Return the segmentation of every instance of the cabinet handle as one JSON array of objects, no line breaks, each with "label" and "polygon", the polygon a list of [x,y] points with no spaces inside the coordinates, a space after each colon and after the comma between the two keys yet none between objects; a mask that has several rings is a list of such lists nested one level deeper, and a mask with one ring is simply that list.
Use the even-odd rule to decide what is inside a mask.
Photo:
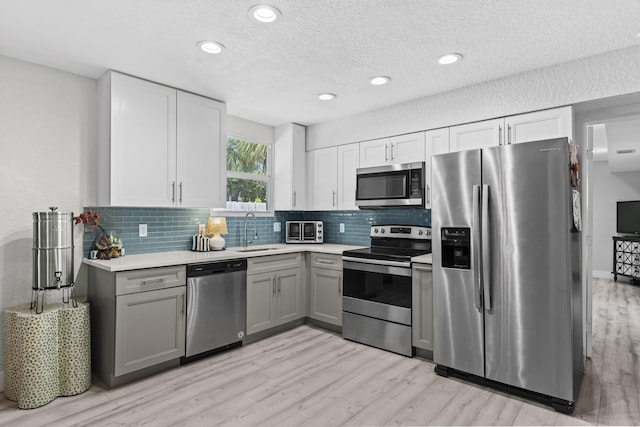
[{"label": "cabinet handle", "polygon": [[385,162],[388,161],[388,144],[385,144]]},{"label": "cabinet handle", "polygon": [[172,203],[175,203],[176,199],[176,183],[174,180],[172,183]]},{"label": "cabinet handle", "polygon": [[281,277],[279,276],[277,276],[278,284],[278,293],[281,293]]},{"label": "cabinet handle", "polygon": [[296,191],[293,191],[293,207],[296,207],[297,203],[297,196]]},{"label": "cabinet handle", "polygon": [[508,125],[507,130],[507,134],[508,140],[507,138],[508,144],[510,144],[512,143],[511,132],[511,125]]},{"label": "cabinet handle", "polygon": [[165,277],[157,277],[153,278],[145,279],[141,280],[141,285],[145,285],[159,282],[163,284],[167,281],[167,278]]},{"label": "cabinet handle", "polygon": [[426,187],[427,203],[428,204],[430,204],[430,185],[427,184]]},{"label": "cabinet handle", "polygon": [[503,127],[499,126],[499,145],[502,145],[502,128]]},{"label": "cabinet handle", "polygon": [[181,310],[181,314],[185,315],[185,295],[183,294],[180,296],[182,297]]},{"label": "cabinet handle", "polygon": [[336,207],[336,191],[332,191],[332,206]]},{"label": "cabinet handle", "polygon": [[394,143],[389,144],[391,145],[391,161],[394,161]]},{"label": "cabinet handle", "polygon": [[179,187],[179,203],[182,204],[183,194],[183,184],[184,183],[180,182]]},{"label": "cabinet handle", "polygon": [[419,271],[427,272],[431,272],[433,271],[432,267],[425,267],[419,266],[415,264],[412,265],[412,266],[414,270]]},{"label": "cabinet handle", "polygon": [[334,265],[334,262],[330,260],[318,259],[316,259],[316,262],[320,264]]},{"label": "cabinet handle", "polygon": [[338,281],[338,285],[339,295],[342,295],[342,278],[338,277],[337,279]]}]

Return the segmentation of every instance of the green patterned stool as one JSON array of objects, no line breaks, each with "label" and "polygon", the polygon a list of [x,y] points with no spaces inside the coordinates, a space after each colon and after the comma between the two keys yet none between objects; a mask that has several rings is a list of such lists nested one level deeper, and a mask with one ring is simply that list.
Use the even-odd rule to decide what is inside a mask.
[{"label": "green patterned stool", "polygon": [[80,302],[76,308],[71,305],[55,304],[48,304],[41,314],[36,314],[29,304],[4,309],[5,331],[4,354],[5,398],[17,402],[20,409],[31,409],[45,405],[59,396],[69,396],[79,394],[89,389],[91,384],[90,345],[90,323],[89,304]]}]

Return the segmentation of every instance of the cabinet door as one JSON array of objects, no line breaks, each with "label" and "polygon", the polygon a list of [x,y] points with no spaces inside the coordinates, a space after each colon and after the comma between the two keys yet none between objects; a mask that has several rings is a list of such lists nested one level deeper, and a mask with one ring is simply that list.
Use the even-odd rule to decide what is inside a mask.
[{"label": "cabinet door", "polygon": [[329,147],[331,148],[320,149],[307,152],[308,167],[311,173],[311,177],[309,189],[311,200],[310,209],[315,210],[335,210],[337,206],[337,147]]},{"label": "cabinet door", "polygon": [[412,342],[413,346],[424,349],[433,351],[433,275],[431,265],[414,264],[412,272]]},{"label": "cabinet door", "polygon": [[418,132],[410,134],[397,136],[389,138],[390,146],[390,163],[408,163],[418,161],[425,158],[425,132]]},{"label": "cabinet door", "polygon": [[306,190],[305,143],[305,127],[295,124],[285,124],[275,128],[274,133],[273,180],[273,210],[303,210],[307,207],[305,198]]},{"label": "cabinet door", "polygon": [[115,342],[115,359],[114,376],[118,376],[184,356],[185,352],[185,286],[166,289],[124,295],[116,297]]},{"label": "cabinet door", "polygon": [[572,106],[565,107],[506,117],[505,122],[507,130],[507,143],[519,143],[547,139],[563,137],[567,137],[571,139],[573,136],[572,128],[573,114]]},{"label": "cabinet door", "polygon": [[111,72],[110,168],[109,173],[109,203],[113,206],[173,206],[176,169],[176,90],[171,88],[117,73]]},{"label": "cabinet door", "polygon": [[503,133],[504,119],[503,118],[491,120],[450,127],[450,152],[473,149],[485,148],[502,144],[503,140]]},{"label": "cabinet door", "polygon": [[360,167],[368,167],[384,165],[390,163],[390,145],[389,138],[384,138],[375,140],[360,142],[359,147],[360,152],[359,157]]},{"label": "cabinet door", "polygon": [[337,183],[338,187],[337,196],[337,209],[342,210],[357,210],[355,203],[356,181],[356,170],[359,166],[359,144],[354,144],[342,145],[337,147],[338,165],[338,170]]},{"label": "cabinet door", "polygon": [[289,322],[298,319],[302,317],[302,309],[300,300],[301,286],[301,268],[286,270],[276,273],[276,291],[277,295],[276,304],[276,324],[280,324]]},{"label": "cabinet door", "polygon": [[449,152],[449,128],[444,128],[427,131],[425,133],[425,208],[430,209],[432,196],[431,190],[432,186],[431,165],[431,159],[433,155],[436,155]]},{"label": "cabinet door", "polygon": [[185,207],[216,207],[223,208],[226,204],[226,107],[224,103],[192,94],[177,91],[177,171],[176,206]]},{"label": "cabinet door", "polygon": [[311,281],[310,285],[311,295],[311,302],[310,317],[317,320],[340,326],[342,325],[342,272],[340,271],[317,268],[311,268]]},{"label": "cabinet door", "polygon": [[271,328],[276,325],[275,312],[276,284],[274,273],[263,273],[247,276],[247,335]]}]

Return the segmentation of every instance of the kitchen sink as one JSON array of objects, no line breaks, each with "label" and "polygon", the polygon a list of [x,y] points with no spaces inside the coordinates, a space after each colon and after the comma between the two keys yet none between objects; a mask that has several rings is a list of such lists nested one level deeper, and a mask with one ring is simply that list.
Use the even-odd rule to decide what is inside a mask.
[{"label": "kitchen sink", "polygon": [[265,248],[255,248],[237,249],[233,251],[238,252],[242,252],[240,253],[249,252],[253,252],[266,251],[280,249],[280,248],[271,247],[267,247]]}]

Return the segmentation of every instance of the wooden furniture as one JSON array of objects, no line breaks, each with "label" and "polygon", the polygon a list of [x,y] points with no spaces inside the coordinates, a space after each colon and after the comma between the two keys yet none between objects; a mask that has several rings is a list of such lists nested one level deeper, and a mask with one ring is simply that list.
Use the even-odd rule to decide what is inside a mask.
[{"label": "wooden furniture", "polygon": [[110,387],[122,384],[179,364],[180,357],[185,356],[186,286],[186,267],[182,265],[128,271],[110,272],[93,267],[89,268],[89,299],[94,310],[91,321],[94,334],[92,341],[92,352],[95,375]]},{"label": "wooden furniture", "polygon": [[20,409],[31,409],[45,405],[59,396],[70,396],[82,393],[91,387],[90,323],[89,304],[79,302],[75,308],[72,304],[46,304],[41,314],[36,314],[35,310],[31,310],[29,304],[4,309],[5,336],[4,349],[5,398],[16,401]]},{"label": "wooden furniture", "polygon": [[313,319],[322,321],[337,326],[342,326],[342,282],[343,278],[342,267],[342,255],[322,254],[311,253],[310,258],[311,262],[309,291],[310,289],[310,306],[309,317]]},{"label": "wooden furniture", "polygon": [[613,269],[614,281],[617,281],[617,276],[622,276],[631,278],[635,284],[640,284],[640,237],[630,236],[613,236]]}]

